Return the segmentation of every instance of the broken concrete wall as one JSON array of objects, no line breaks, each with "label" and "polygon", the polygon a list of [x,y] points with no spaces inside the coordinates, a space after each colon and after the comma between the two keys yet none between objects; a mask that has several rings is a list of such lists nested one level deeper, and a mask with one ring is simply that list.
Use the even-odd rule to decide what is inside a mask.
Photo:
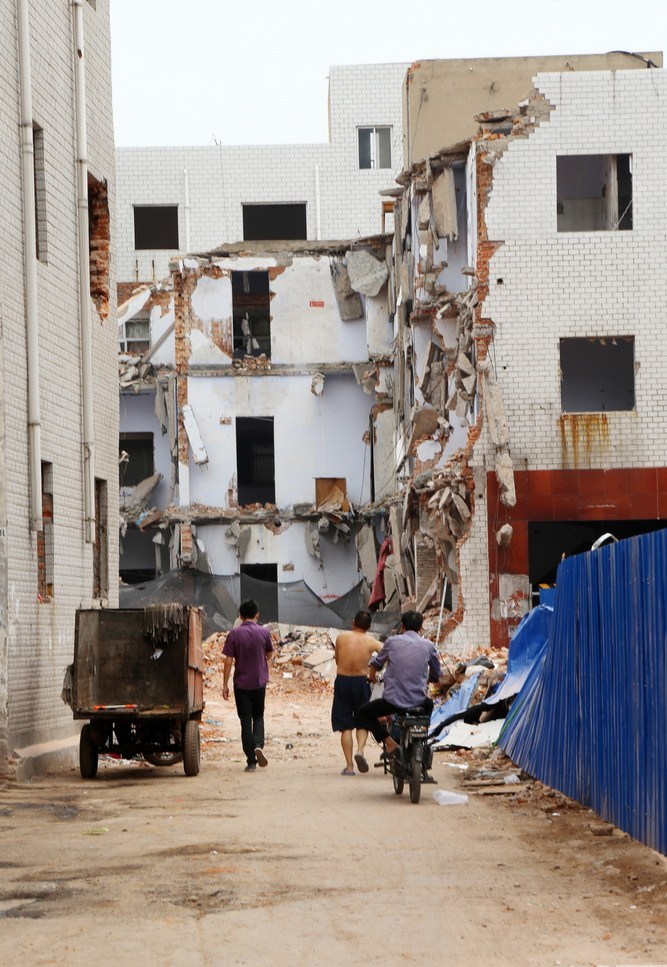
[{"label": "broken concrete wall", "polygon": [[294,374],[287,376],[269,375],[240,378],[218,376],[191,376],[188,381],[188,398],[210,460],[205,467],[190,466],[190,502],[219,508],[227,505],[226,490],[233,485],[237,475],[235,422],[237,417],[273,416],[276,503],[279,508],[315,502],[315,478],[346,478],[348,498],[356,508],[370,500],[370,463],[364,437],[368,430],[372,399],[364,394],[352,375],[330,374],[326,376],[322,396],[311,393],[311,376]]},{"label": "broken concrete wall", "polygon": [[245,550],[241,557],[237,556],[235,545],[229,543],[226,534],[230,525],[200,522],[197,526],[197,540],[204,548],[212,574],[227,575],[238,574],[241,565],[273,563],[277,565],[277,580],[279,584],[303,580],[313,592],[325,601],[332,601],[348,592],[357,585],[362,576],[359,569],[355,540],[333,542],[327,535],[320,540],[321,560],[307,553],[305,530],[312,525],[305,521],[285,521],[280,528],[258,524],[246,524],[239,521],[242,533],[249,534]]}]

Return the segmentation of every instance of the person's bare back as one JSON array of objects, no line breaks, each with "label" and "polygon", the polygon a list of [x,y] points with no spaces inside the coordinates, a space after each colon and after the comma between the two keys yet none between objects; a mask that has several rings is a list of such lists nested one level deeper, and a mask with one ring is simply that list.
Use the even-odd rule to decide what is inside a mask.
[{"label": "person's bare back", "polygon": [[342,632],[337,637],[335,649],[335,657],[338,675],[347,676],[366,676],[368,672],[368,663],[374,652],[380,651],[381,643],[365,632],[357,629],[353,626],[353,630]]}]

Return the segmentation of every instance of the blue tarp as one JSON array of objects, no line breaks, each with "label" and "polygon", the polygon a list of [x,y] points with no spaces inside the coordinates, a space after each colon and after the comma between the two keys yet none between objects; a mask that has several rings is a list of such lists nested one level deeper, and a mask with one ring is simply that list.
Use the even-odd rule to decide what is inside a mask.
[{"label": "blue tarp", "polygon": [[532,775],[587,806],[649,846],[667,855],[667,529],[633,538],[567,559],[559,566],[554,618],[543,661],[534,665],[510,711],[498,744],[516,763]]},{"label": "blue tarp", "polygon": [[492,708],[500,702],[510,700],[519,693],[533,667],[541,662],[544,656],[553,614],[553,607],[545,605],[541,605],[525,615],[517,629],[509,647],[507,672],[497,689],[482,702],[474,706],[468,706],[475,689],[480,673],[465,680],[458,691],[440,706],[436,706],[431,717],[429,734],[433,737],[446,735],[445,729],[453,722],[464,717],[468,720],[468,712],[477,714],[476,721],[483,710]]},{"label": "blue tarp", "polygon": [[429,730],[429,734],[433,734],[434,729],[442,723],[453,721],[457,714],[467,709],[482,671],[481,670],[476,674],[465,679],[456,692],[439,705],[435,706],[431,715]]}]

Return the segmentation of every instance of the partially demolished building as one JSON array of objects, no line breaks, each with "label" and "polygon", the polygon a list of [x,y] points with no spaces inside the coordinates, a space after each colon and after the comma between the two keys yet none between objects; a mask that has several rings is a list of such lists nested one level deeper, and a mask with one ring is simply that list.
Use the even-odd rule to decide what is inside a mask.
[{"label": "partially demolished building", "polygon": [[452,609],[443,622],[451,647],[505,643],[541,585],[551,583],[561,557],[586,548],[606,530],[619,537],[661,526],[667,511],[667,438],[661,428],[660,405],[665,386],[663,353],[656,326],[667,310],[662,248],[667,223],[663,136],[655,118],[667,93],[665,73],[651,65],[649,69],[539,74],[521,104],[477,115],[478,134],[413,164],[399,179],[395,213],[394,277],[397,339],[395,371],[398,460],[403,453],[410,474],[391,528],[420,575],[420,553],[430,573],[434,558],[441,578],[429,588],[431,603],[441,603],[443,575],[453,587]]},{"label": "partially demolished building", "polygon": [[216,612],[223,623],[234,619],[240,597],[258,597],[264,618],[315,624],[344,624],[365,598],[361,584],[373,582],[377,562],[374,528],[382,516],[371,508],[394,489],[391,329],[387,310],[389,235],[351,242],[239,243],[202,256],[174,260],[170,285],[140,290],[119,312],[119,322],[127,327],[149,309],[149,335],[143,357],[121,355],[121,482],[121,510],[125,520],[121,562],[121,576],[134,583],[156,571],[174,596],[183,577],[198,584],[192,593],[209,602],[209,617]]},{"label": "partially demolished building", "polygon": [[[616,538],[659,527],[667,511],[667,453],[655,412],[665,380],[655,326],[667,299],[660,257],[665,228],[665,180],[655,114],[666,92],[660,53],[571,58],[529,80],[518,62],[481,62],[471,84],[476,115],[443,125],[460,139],[423,157],[413,153],[433,136],[405,117],[407,167],[383,198],[393,209],[394,233],[353,242],[245,242],[173,261],[170,282],[141,288],[125,303],[119,317],[128,355],[121,355],[121,446],[128,458],[121,496],[125,524],[121,573],[129,583],[158,574],[172,596],[175,573],[227,620],[246,593],[260,598],[264,617],[337,626],[369,594],[373,609],[433,608],[429,629],[460,653],[485,643],[504,644],[543,586],[552,584],[558,562],[611,531]],[[435,70],[418,63],[406,75],[406,107],[420,82],[430,102],[439,96]],[[506,79],[518,102],[497,106]]]}]

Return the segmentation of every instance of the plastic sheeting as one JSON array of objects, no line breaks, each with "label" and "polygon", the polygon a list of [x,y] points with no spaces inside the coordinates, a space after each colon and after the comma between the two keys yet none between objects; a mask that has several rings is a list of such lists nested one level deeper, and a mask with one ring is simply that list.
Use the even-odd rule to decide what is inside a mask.
[{"label": "plastic sheeting", "polygon": [[667,855],[667,529],[633,538],[566,560],[559,566],[553,624],[543,662],[535,664],[509,714],[498,744],[516,763],[532,775],[576,799],[647,845]]},{"label": "plastic sheeting", "polygon": [[[237,618],[240,601],[240,575],[213,575],[192,569],[171,572],[155,580],[120,588],[119,603],[120,608],[136,608],[159,603],[170,603],[201,606],[203,610],[203,632],[206,637],[216,631],[228,630]],[[276,620],[288,624],[341,628],[349,628],[356,612],[365,607],[365,583],[360,582],[346,594],[330,602],[324,602],[302,581],[275,584],[243,575],[244,595],[258,601],[261,621]]]},{"label": "plastic sheeting", "polygon": [[440,725],[444,726],[447,722],[453,721],[455,716],[467,709],[482,671],[465,679],[455,693],[449,697],[441,704],[434,707],[431,716],[429,730],[430,735],[442,733],[442,729],[437,729]]}]

